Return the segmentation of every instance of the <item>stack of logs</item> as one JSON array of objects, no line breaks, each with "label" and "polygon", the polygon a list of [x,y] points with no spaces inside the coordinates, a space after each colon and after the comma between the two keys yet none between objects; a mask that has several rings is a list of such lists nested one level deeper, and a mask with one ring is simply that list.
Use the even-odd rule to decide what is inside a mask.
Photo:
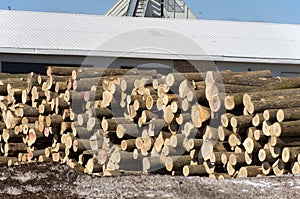
[{"label": "stack of logs", "polygon": [[32,73],[28,74],[0,74],[1,142],[0,165],[20,165],[35,162],[59,162],[68,165],[72,168],[89,174],[102,175],[118,175],[138,172],[190,176],[190,175],[207,176],[219,179],[238,177],[254,177],[274,174],[278,176],[288,173],[300,174],[300,82],[300,77],[292,78],[273,78],[270,71],[233,72],[229,71],[209,71],[205,73],[179,73],[159,74],[156,70],[60,67],[48,67],[46,76]]}]

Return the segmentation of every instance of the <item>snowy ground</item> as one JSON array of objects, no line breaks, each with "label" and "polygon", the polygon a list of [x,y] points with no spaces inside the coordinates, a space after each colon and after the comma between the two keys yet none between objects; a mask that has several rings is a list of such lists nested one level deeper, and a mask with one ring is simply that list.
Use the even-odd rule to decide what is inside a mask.
[{"label": "snowy ground", "polygon": [[219,181],[207,178],[193,177],[178,177],[154,175],[146,176],[99,177],[95,177],[75,172],[66,166],[57,164],[32,164],[12,168],[0,167],[0,198],[97,198],[186,198],[249,198],[253,199],[260,198],[281,198],[300,198],[300,176],[265,177],[257,178],[239,179]]}]

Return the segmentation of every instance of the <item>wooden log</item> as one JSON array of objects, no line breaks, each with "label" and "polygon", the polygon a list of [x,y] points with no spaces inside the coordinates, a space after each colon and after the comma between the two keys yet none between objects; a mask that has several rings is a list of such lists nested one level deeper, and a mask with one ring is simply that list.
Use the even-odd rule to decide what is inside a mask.
[{"label": "wooden log", "polygon": [[297,97],[289,96],[282,97],[284,96],[269,98],[267,98],[263,100],[257,101],[250,101],[252,102],[246,105],[248,112],[252,114],[254,113],[258,113],[262,112],[266,109],[270,109],[287,108],[295,108],[300,107],[300,99]]},{"label": "wooden log", "polygon": [[22,121],[22,126],[26,125],[24,124],[29,124],[29,125],[34,123],[39,120],[39,117],[23,117],[21,123]]},{"label": "wooden log", "polygon": [[121,144],[121,148],[122,150],[127,151],[133,152],[135,148],[135,139],[129,139],[127,140],[122,140]]},{"label": "wooden log", "polygon": [[276,160],[277,159],[273,157],[270,150],[268,149],[260,149],[258,153],[258,155],[259,161],[264,162],[275,162]]},{"label": "wooden log", "polygon": [[123,138],[125,135],[125,134],[130,136],[133,137],[139,137],[141,134],[141,132],[139,128],[136,124],[130,123],[132,124],[118,124],[116,129],[116,133],[119,138]]},{"label": "wooden log", "polygon": [[221,118],[221,122],[223,127],[225,127],[225,128],[230,126],[230,124],[231,118],[235,116],[236,115],[234,115],[230,113],[226,113],[222,115]]},{"label": "wooden log", "polygon": [[49,143],[49,141],[53,138],[51,137],[46,137],[45,138],[44,133],[34,129],[30,129],[28,133],[28,138],[27,142],[28,146],[31,146],[35,144],[35,143],[38,144],[42,144],[44,145],[45,143]]},{"label": "wooden log", "polygon": [[200,149],[203,143],[203,139],[189,139],[188,142],[189,151],[193,149]]},{"label": "wooden log", "polygon": [[86,127],[87,125],[87,130],[90,131],[91,131],[96,128],[97,128],[97,126],[98,124],[99,126],[98,121],[95,117],[90,117],[87,122]]},{"label": "wooden log", "polygon": [[213,165],[209,162],[203,162],[203,166],[204,166],[207,173],[210,174],[220,172],[224,172],[223,166],[219,165]]},{"label": "wooden log", "polygon": [[206,176],[207,174],[204,166],[202,165],[185,165],[183,168],[183,175],[187,177],[188,176]]},{"label": "wooden log", "polygon": [[89,141],[90,139],[90,143],[89,143],[91,150],[97,150],[102,148],[103,147],[104,139],[102,133],[101,135],[99,131],[98,133],[93,134],[95,135],[90,136]]},{"label": "wooden log", "polygon": [[141,100],[136,99],[135,101],[134,99],[133,106],[134,110],[138,112],[143,110],[147,109],[146,105],[146,101],[141,99]]},{"label": "wooden log", "polygon": [[204,160],[208,160],[209,159],[209,155],[213,152],[226,152],[227,150],[224,145],[226,145],[226,143],[217,143],[213,144],[213,143],[207,140],[204,140],[202,145],[201,148],[201,154]]},{"label": "wooden log", "polygon": [[15,130],[7,129],[3,129],[2,137],[3,141],[7,143],[8,142],[15,142],[17,143],[22,142],[23,138],[23,135],[21,134],[17,134],[13,131]]},{"label": "wooden log", "polygon": [[230,123],[232,127],[237,128],[239,128],[248,127],[252,125],[252,121],[253,115],[246,115],[244,116],[235,116],[231,117]]},{"label": "wooden log", "polygon": [[[98,163],[102,164],[100,165],[105,165],[107,163],[108,159],[108,155],[106,151],[107,150],[102,149],[98,149],[96,150],[92,150],[91,154],[92,153],[93,153],[95,158],[97,159]],[[87,151],[83,152],[83,153],[87,153],[85,152]]]},{"label": "wooden log", "polygon": [[[191,83],[187,80],[183,80],[179,85],[178,91],[179,91],[178,93],[180,98],[182,98],[187,97],[189,92],[192,91],[192,87],[193,87]],[[205,97],[205,92],[203,92],[204,94]],[[204,88],[203,91],[205,90]]]},{"label": "wooden log", "polygon": [[289,168],[287,166],[281,159],[278,159],[272,166],[274,174],[277,176],[282,176],[284,174],[288,173]]},{"label": "wooden log", "polygon": [[264,85],[271,80],[268,79],[272,77],[272,75],[271,71],[267,70],[263,70],[261,71],[253,71],[241,73],[233,73],[220,76],[222,77],[222,82],[225,83],[229,84],[246,85],[255,86]]},{"label": "wooden log", "polygon": [[224,105],[227,110],[234,110],[236,108],[241,108],[243,105],[243,97],[244,93],[237,93],[235,94],[229,95],[225,97],[224,101]]},{"label": "wooden log", "polygon": [[228,160],[229,164],[231,164],[232,166],[241,165],[246,165],[247,163],[246,164],[245,154],[243,153],[234,153],[230,155],[229,158],[229,162]]},{"label": "wooden log", "polygon": [[[51,148],[51,152],[64,152],[66,147],[65,144],[61,143],[56,143],[54,147]],[[44,149],[44,155],[46,151]]]},{"label": "wooden log", "polygon": [[113,114],[112,110],[111,110],[107,108],[95,108],[93,109],[89,109],[88,114],[91,117],[97,117],[99,119],[106,118],[108,119],[113,117]]},{"label": "wooden log", "polygon": [[56,114],[60,114],[64,109],[68,109],[70,108],[70,104],[63,99],[63,98],[58,97],[56,98],[55,99],[55,112]]},{"label": "wooden log", "polygon": [[128,124],[132,123],[132,121],[128,119],[120,117],[115,117],[111,119],[109,119],[103,118],[101,124],[102,127],[104,131],[116,131],[118,124],[123,124],[130,123]]},{"label": "wooden log", "polygon": [[209,125],[207,125],[205,129],[205,134],[204,132],[203,138],[204,140],[208,140],[214,143],[218,141],[218,129],[213,127]]},{"label": "wooden log", "polygon": [[182,111],[188,112],[191,108],[191,105],[187,98],[186,98],[182,100],[181,103],[181,107]]},{"label": "wooden log", "polygon": [[6,119],[4,118],[6,120],[5,124],[6,122],[6,126],[9,130],[9,128],[13,128],[17,125],[21,124],[21,122],[22,118],[16,117],[11,111],[7,111],[6,115]]},{"label": "wooden log", "polygon": [[269,162],[265,161],[267,162],[263,162],[261,166],[262,170],[262,173],[266,175],[267,175],[271,174],[272,170],[272,167]]},{"label": "wooden log", "polygon": [[60,134],[64,134],[64,133],[72,131],[71,124],[72,126],[72,122],[63,122],[61,123]]},{"label": "wooden log", "polygon": [[85,168],[87,169],[88,173],[98,173],[103,171],[103,166],[100,164],[99,163],[97,160],[98,159],[92,158],[88,160],[86,165]]},{"label": "wooden log", "polygon": [[202,105],[207,106],[208,106],[208,102],[205,95],[205,89],[199,89],[199,88],[196,90],[192,90],[188,91],[186,98],[189,102],[197,102]]},{"label": "wooden log", "polygon": [[154,147],[157,152],[160,152],[164,144],[165,139],[170,138],[172,134],[169,132],[160,131],[154,143]]},{"label": "wooden log", "polygon": [[262,147],[262,144],[258,141],[253,138],[248,137],[248,139],[247,137],[243,143],[244,148],[245,147],[246,152],[250,154],[251,153],[255,153],[259,151],[259,149],[263,148]]},{"label": "wooden log", "polygon": [[7,156],[14,156],[14,157],[18,155],[18,153],[27,153],[28,146],[26,144],[22,143],[5,143],[4,148],[4,155]]},{"label": "wooden log", "polygon": [[252,177],[256,177],[257,175],[262,174],[262,170],[261,166],[252,165],[254,166],[249,166],[241,167],[238,173],[237,177],[240,178]]},{"label": "wooden log", "polygon": [[152,120],[149,124],[149,135],[151,136],[158,135],[160,132],[165,130],[168,131],[168,125],[165,121],[164,119],[159,119],[157,118],[156,120],[156,118]]},{"label": "wooden log", "polygon": [[144,158],[143,159],[143,172],[146,173],[160,173],[164,174],[168,173],[168,172],[165,167],[165,165],[162,161],[161,163],[160,157],[146,157]]},{"label": "wooden log", "polygon": [[55,90],[54,88],[55,92],[60,93],[64,93],[67,89],[67,82],[65,81],[59,81],[55,82]]},{"label": "wooden log", "polygon": [[226,165],[226,170],[230,176],[233,176],[236,172],[236,170],[234,166],[229,163]]},{"label": "wooden log", "polygon": [[40,114],[47,115],[51,114],[53,110],[50,104],[46,103],[44,104],[40,104],[38,107],[38,111]]},{"label": "wooden log", "polygon": [[200,128],[202,125],[202,123],[210,119],[211,117],[211,112],[209,108],[202,106],[198,104],[197,104],[193,106],[192,105],[191,115],[192,121],[194,125],[196,128]]},{"label": "wooden log", "polygon": [[287,147],[283,148],[282,153],[282,160],[284,163],[293,162],[297,161],[298,155],[299,153],[300,155],[300,145],[296,147]]},{"label": "wooden log", "polygon": [[80,68],[78,67],[74,67],[70,66],[66,67],[60,66],[48,66],[46,72],[47,76],[55,75],[70,76],[72,75],[73,70],[77,70]]},{"label": "wooden log", "polygon": [[263,113],[257,113],[259,114],[255,114],[255,115],[252,119],[252,125],[256,127],[260,126],[263,122],[264,120]]},{"label": "wooden log", "polygon": [[93,86],[103,86],[102,84],[103,80],[99,77],[93,77],[91,78],[86,78],[78,80],[74,80],[72,84],[72,89],[78,92],[90,91]]},{"label": "wooden log", "polygon": [[20,107],[15,109],[15,113],[17,117],[35,117],[39,116],[39,113],[37,109],[27,105],[20,105],[18,106]]},{"label": "wooden log", "polygon": [[268,146],[269,151],[270,150],[272,157],[277,158],[279,158],[282,153],[282,148],[276,147]]},{"label": "wooden log", "polygon": [[79,126],[83,126],[87,124],[88,120],[90,117],[88,114],[78,114],[77,118],[78,124]]},{"label": "wooden log", "polygon": [[141,116],[142,119],[141,119],[144,124],[150,121],[154,118],[158,116],[157,115],[148,110],[143,110]]},{"label": "wooden log", "polygon": [[292,137],[299,136],[300,134],[299,130],[300,124],[300,120],[295,120],[297,121],[279,122],[277,122],[272,125],[271,132],[270,132],[272,136],[278,137],[282,136],[283,137]]},{"label": "wooden log", "polygon": [[255,140],[259,141],[259,140],[263,141],[267,139],[267,137],[263,134],[262,130],[256,129],[254,132],[253,136],[255,139]]},{"label": "wooden log", "polygon": [[300,120],[300,108],[285,108],[287,109],[282,109],[278,110],[276,117],[278,122],[288,121],[299,120]]},{"label": "wooden log", "polygon": [[281,147],[286,147],[290,146],[288,147],[300,146],[300,138],[298,137],[277,137],[271,136],[268,141],[269,144],[274,147],[278,147],[283,148]]},{"label": "wooden log", "polygon": [[225,76],[233,73],[233,72],[229,70],[225,70],[223,71],[208,71],[206,72],[205,81],[206,84],[220,83],[224,82],[222,80],[222,76]]},{"label": "wooden log", "polygon": [[233,177],[231,176],[227,173],[216,173],[214,174],[210,174],[210,176],[208,177],[219,180],[231,179]]},{"label": "wooden log", "polygon": [[38,158],[38,162],[44,163],[48,162],[52,162],[52,158],[48,157],[47,157],[44,155],[40,155]]},{"label": "wooden log", "polygon": [[256,153],[250,153],[244,152],[245,156],[245,158],[247,165],[258,165],[260,162],[259,161]]},{"label": "wooden log", "polygon": [[271,135],[270,130],[272,125],[269,121],[265,120],[262,125],[262,131],[265,136],[270,136]]},{"label": "wooden log", "polygon": [[63,122],[62,116],[60,115],[49,115],[51,116],[47,116],[46,119],[46,126],[49,127],[51,126],[52,127],[60,126],[61,124],[61,122]]},{"label": "wooden log", "polygon": [[36,159],[38,159],[40,156],[45,154],[45,150],[43,149],[39,149],[41,150],[37,150],[29,151],[28,153],[28,157],[29,161]]},{"label": "wooden log", "polygon": [[185,135],[181,134],[174,134],[176,135],[171,135],[170,140],[170,146],[175,147],[173,148],[178,147],[182,147],[182,144],[185,138],[186,138]]},{"label": "wooden log", "polygon": [[14,157],[10,157],[7,162],[7,166],[10,167],[16,165],[20,165],[20,160],[19,162],[18,158]]},{"label": "wooden log", "polygon": [[[92,101],[103,100],[103,95],[104,91],[105,91],[103,87],[97,87],[94,89],[92,86],[91,90],[93,91],[84,91],[83,93],[83,97],[84,101],[89,102],[87,101]],[[92,90],[93,88],[94,90]]]},{"label": "wooden log", "polygon": [[261,91],[257,92],[253,92],[245,93],[243,97],[243,102],[245,106],[252,101],[260,100],[264,98],[270,98],[280,96],[292,95],[296,94],[300,94],[300,89],[298,88],[294,89],[288,89],[270,90],[264,89]]},{"label": "wooden log", "polygon": [[76,152],[80,153],[86,150],[91,150],[90,141],[90,139],[75,139],[73,142],[72,147],[74,151],[75,152]]},{"label": "wooden log", "polygon": [[292,174],[296,175],[299,174],[300,174],[300,164],[298,162],[294,162],[291,164],[291,168]]},{"label": "wooden log", "polygon": [[228,158],[226,158],[231,156],[229,154],[227,157],[226,153],[222,152],[212,152],[209,156],[209,160],[212,165],[218,164],[216,165],[222,165],[220,164],[226,165],[227,161],[228,163]]},{"label": "wooden log", "polygon": [[256,127],[249,127],[249,129],[248,127],[246,131],[247,137],[254,137],[254,133],[256,129],[257,131]]},{"label": "wooden log", "polygon": [[201,128],[195,128],[193,124],[190,122],[186,122],[182,130],[182,134],[183,134],[188,138],[203,138],[205,127]]},{"label": "wooden log", "polygon": [[165,166],[168,172],[169,171],[183,169],[183,168],[185,165],[189,165],[190,161],[191,161],[191,157],[188,155],[184,155],[186,156],[170,156],[166,158],[165,162]]},{"label": "wooden log", "polygon": [[141,160],[137,160],[133,158],[133,154],[132,152],[124,151],[119,151],[115,153],[117,159],[116,163],[118,164],[119,170],[132,171],[140,171],[142,168],[142,162]]}]

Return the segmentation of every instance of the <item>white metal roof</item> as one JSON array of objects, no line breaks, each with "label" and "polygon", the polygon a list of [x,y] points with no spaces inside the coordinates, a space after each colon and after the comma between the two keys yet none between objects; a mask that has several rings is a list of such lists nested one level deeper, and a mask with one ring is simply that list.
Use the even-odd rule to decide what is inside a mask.
[{"label": "white metal roof", "polygon": [[300,64],[300,25],[277,24],[203,20],[191,20],[121,17],[112,17],[91,15],[18,11],[8,11],[0,10],[0,53],[52,54],[57,55],[103,56],[163,59],[182,59],[199,60],[209,58],[218,61],[237,61],[271,63],[283,63]]}]

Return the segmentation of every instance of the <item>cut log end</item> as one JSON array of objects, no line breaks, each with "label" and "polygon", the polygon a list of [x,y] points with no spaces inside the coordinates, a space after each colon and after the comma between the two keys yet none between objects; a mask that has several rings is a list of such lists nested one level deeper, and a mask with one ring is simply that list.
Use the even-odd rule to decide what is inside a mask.
[{"label": "cut log end", "polygon": [[300,174],[300,164],[297,162],[293,162],[291,166],[292,175],[293,174],[295,175]]},{"label": "cut log end", "polygon": [[234,97],[232,96],[226,96],[224,102],[225,108],[228,110],[233,110],[235,108],[235,104]]},{"label": "cut log end", "polygon": [[279,110],[278,111],[276,115],[277,121],[280,122],[284,121],[285,117],[285,114],[283,110],[281,109]]}]

